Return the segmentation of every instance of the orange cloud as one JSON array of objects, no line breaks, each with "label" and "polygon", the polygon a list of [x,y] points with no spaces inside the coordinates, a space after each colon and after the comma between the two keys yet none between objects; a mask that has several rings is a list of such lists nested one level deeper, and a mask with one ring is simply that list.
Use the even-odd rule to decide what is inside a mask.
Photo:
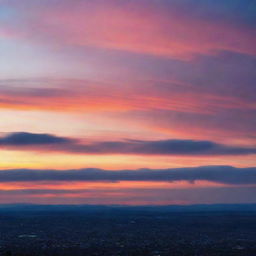
[{"label": "orange cloud", "polygon": [[[168,84],[168,90],[164,90],[155,84],[145,82],[130,84],[105,84],[84,80],[74,80],[70,79],[64,80],[46,80],[47,88],[27,87],[13,87],[11,82],[2,81],[3,85],[0,91],[0,108],[24,110],[44,110],[51,111],[72,112],[76,111],[77,113],[86,112],[103,112],[107,111],[114,112],[123,112],[133,110],[171,110],[181,112],[209,114],[211,115],[224,109],[256,109],[256,103],[234,96],[224,96],[217,94],[205,92],[193,92],[193,87],[186,87],[183,85],[176,86],[172,84]],[[28,84],[32,81],[21,81],[19,82]]]}]

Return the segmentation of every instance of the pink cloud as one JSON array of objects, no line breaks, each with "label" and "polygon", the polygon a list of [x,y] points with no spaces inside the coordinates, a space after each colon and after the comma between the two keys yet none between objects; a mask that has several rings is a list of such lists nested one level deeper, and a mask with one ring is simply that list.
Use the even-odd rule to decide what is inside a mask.
[{"label": "pink cloud", "polygon": [[155,8],[154,4],[145,5],[140,5],[134,2],[123,4],[118,4],[112,0],[105,4],[100,1],[92,2],[80,2],[76,4],[65,3],[57,5],[47,5],[34,4],[26,8],[17,5],[24,12],[20,19],[25,23],[21,26],[19,23],[12,27],[18,32],[23,31],[23,35],[32,40],[45,40],[58,45],[90,46],[109,49],[121,50],[131,52],[155,55],[166,57],[186,59],[190,58],[195,54],[214,54],[215,51],[224,50],[228,50],[241,53],[256,54],[255,43],[255,33],[251,28],[238,26],[227,22],[209,19],[201,19],[188,12],[177,8]]}]

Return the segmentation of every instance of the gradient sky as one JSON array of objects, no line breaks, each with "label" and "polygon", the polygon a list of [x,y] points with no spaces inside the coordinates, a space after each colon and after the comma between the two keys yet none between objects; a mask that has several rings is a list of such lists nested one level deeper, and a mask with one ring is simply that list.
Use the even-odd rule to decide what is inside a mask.
[{"label": "gradient sky", "polygon": [[256,203],[256,72],[256,2],[252,0],[45,0],[0,0],[0,203],[86,204],[127,204],[131,205],[150,204],[247,203]]}]

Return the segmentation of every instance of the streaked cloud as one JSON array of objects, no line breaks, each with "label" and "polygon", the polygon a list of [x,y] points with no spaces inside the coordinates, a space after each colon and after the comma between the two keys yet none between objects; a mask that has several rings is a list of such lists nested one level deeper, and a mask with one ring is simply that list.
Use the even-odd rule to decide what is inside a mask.
[{"label": "streaked cloud", "polygon": [[183,140],[174,139],[149,141],[138,140],[134,140],[91,142],[87,142],[82,139],[76,139],[63,137],[47,134],[37,134],[22,132],[8,134],[0,139],[0,147],[7,149],[16,150],[47,151],[45,152],[62,152],[80,154],[123,154],[146,155],[223,155],[241,155],[256,154],[256,147],[235,146],[220,144],[209,141]]},{"label": "streaked cloud", "polygon": [[[92,46],[96,47],[157,55],[175,58],[186,58],[198,54],[211,54],[219,50],[230,50],[244,53],[255,54],[255,40],[254,27],[255,21],[248,8],[256,8],[250,1],[236,1],[229,4],[235,9],[240,8],[239,19],[235,19],[231,12],[227,12],[226,5],[219,0],[211,13],[211,2],[180,1],[128,1],[110,1],[106,2],[101,0],[91,2],[85,1],[76,1],[71,3],[67,1],[55,1],[54,3],[26,0],[21,6],[18,1],[9,5],[15,9],[19,15],[9,23],[5,25],[12,33],[30,40],[47,41],[51,44],[62,45]],[[243,29],[239,26],[242,19],[248,21],[243,23]],[[8,2],[4,1],[8,7]],[[188,8],[191,4],[193,8]]]},{"label": "streaked cloud", "polygon": [[256,167],[246,168],[237,168],[230,166],[201,166],[203,167],[188,168],[166,169],[155,170],[151,169],[130,170],[108,171],[100,169],[63,170],[62,171],[50,170],[17,169],[11,170],[0,170],[0,178],[1,182],[13,182],[36,181],[105,181],[109,182],[128,181],[156,181],[154,182],[165,181],[171,182],[178,181],[186,181],[190,182],[201,181],[209,181],[224,184],[232,184],[236,185],[243,184],[256,184]]},{"label": "streaked cloud", "polygon": [[[242,88],[234,88],[233,95],[228,92],[221,93],[216,87],[215,92],[211,90],[210,85],[204,85],[197,77],[199,85],[190,85],[185,81],[173,81],[168,82],[160,81],[141,81],[125,82],[120,85],[118,82],[112,83],[103,83],[86,80],[66,79],[20,79],[0,80],[0,108],[7,109],[42,110],[68,112],[80,112],[101,111],[122,112],[134,110],[141,110],[145,111],[156,110],[169,110],[179,112],[192,113],[196,113],[208,115],[226,110],[238,109],[241,110],[255,110],[256,106],[252,92],[254,91],[250,81],[248,86],[244,88],[243,97],[237,97]],[[198,74],[194,71],[194,75]]]}]

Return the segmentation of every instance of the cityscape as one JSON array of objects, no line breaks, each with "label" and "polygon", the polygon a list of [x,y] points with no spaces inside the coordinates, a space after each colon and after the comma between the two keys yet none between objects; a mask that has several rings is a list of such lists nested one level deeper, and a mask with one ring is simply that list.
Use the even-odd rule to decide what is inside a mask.
[{"label": "cityscape", "polygon": [[35,255],[113,255],[150,255],[154,256],[183,255],[205,256],[231,255],[250,256],[256,254],[256,205],[247,206],[248,210],[243,210],[240,205],[231,207],[222,205],[217,207],[212,206],[204,207],[197,206],[185,207],[182,212],[179,207],[133,207],[111,206],[81,206],[77,207],[71,206],[30,206],[26,209],[18,206],[0,211],[0,256],[14,255],[26,256]]}]

